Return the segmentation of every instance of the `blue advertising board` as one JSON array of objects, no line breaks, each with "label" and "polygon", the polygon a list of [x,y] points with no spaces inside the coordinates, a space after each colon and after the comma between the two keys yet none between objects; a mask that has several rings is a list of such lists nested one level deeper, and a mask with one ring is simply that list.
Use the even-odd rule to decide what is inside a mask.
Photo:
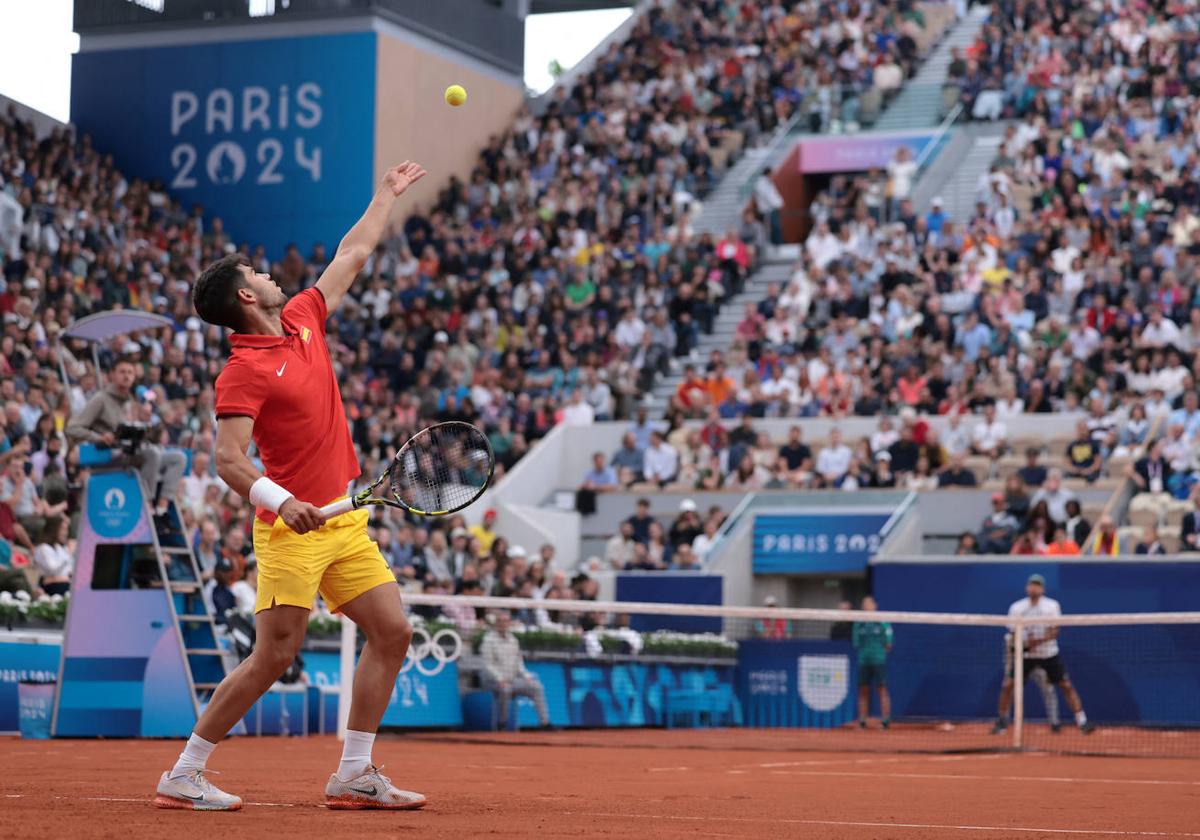
[{"label": "blue advertising board", "polygon": [[[385,710],[381,725],[399,727],[445,727],[462,725],[462,713],[458,690],[458,665],[456,661],[441,661],[430,655],[417,664],[411,657],[406,659],[404,669],[397,678],[390,701]],[[340,682],[340,657],[336,651],[303,651],[304,669],[312,686],[338,686]]]},{"label": "blue advertising board", "polygon": [[891,516],[891,511],[864,512],[856,511],[825,510],[784,515],[760,514],[755,517],[753,537],[753,569],[756,574],[864,574],[870,558],[879,550],[882,541],[881,530]]},{"label": "blue advertising board", "polygon": [[[616,601],[623,602],[665,603],[704,605],[719,605],[723,603],[723,579],[721,575],[698,574],[687,572],[623,572],[616,575]],[[690,633],[721,632],[721,618],[643,614],[632,614],[630,623],[631,629],[641,632],[664,630]]]},{"label": "blue advertising board", "polygon": [[280,257],[285,244],[294,242],[305,252],[318,240],[332,248],[365,208],[372,191],[375,118],[376,35],[366,32],[314,37],[269,39],[153,48],[87,51],[73,57],[71,118],[81,131],[92,136],[95,146],[113,154],[119,169],[140,177],[159,181],[186,206],[201,202],[210,216],[221,216],[234,243],[265,244],[271,257]]},{"label": "blue advertising board", "polygon": [[748,726],[824,728],[837,727],[853,720],[856,713],[852,646],[846,642],[803,640],[777,640],[760,639],[743,641],[738,649],[737,690]]},{"label": "blue advertising board", "polygon": [[62,646],[51,643],[35,643],[31,641],[6,641],[0,642],[0,733],[17,732],[19,727],[18,685],[21,681],[30,680],[42,682],[51,682],[57,680]]},{"label": "blue advertising board", "polygon": [[[873,592],[884,610],[1005,614],[1010,604],[1023,596],[1026,578],[1034,572],[1044,575],[1048,595],[1060,601],[1065,614],[1194,611],[1200,606],[1200,563],[1114,562],[1056,562],[1048,557],[1026,562],[877,563],[873,568]],[[1200,625],[1064,627],[1059,637],[1062,660],[1092,719],[1100,723],[1200,724]],[[889,684],[896,716],[975,719],[993,716],[1003,674],[1004,630],[998,627],[955,627],[895,624],[895,646],[889,657]],[[1042,714],[1042,699],[1032,683],[1026,690],[1026,704],[1033,718]]]},{"label": "blue advertising board", "polygon": [[[733,718],[733,661],[727,666],[629,662],[562,662],[526,660],[527,667],[542,681],[551,723],[561,726],[590,727],[631,727],[664,725],[668,694],[673,691],[698,693],[727,698],[729,719]],[[532,706],[522,703],[519,720],[522,726],[537,725]]]}]

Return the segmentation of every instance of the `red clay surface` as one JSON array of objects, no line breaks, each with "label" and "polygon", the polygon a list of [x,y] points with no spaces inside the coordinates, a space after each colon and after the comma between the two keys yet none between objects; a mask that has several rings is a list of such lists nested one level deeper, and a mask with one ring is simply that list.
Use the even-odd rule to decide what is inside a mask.
[{"label": "red clay surface", "polygon": [[214,755],[215,782],[247,800],[239,813],[205,813],[159,810],[151,804],[158,775],[174,761],[180,741],[25,741],[0,738],[0,837],[219,840],[294,837],[413,838],[791,838],[869,839],[882,838],[1200,838],[1200,763],[1195,760],[1064,756],[1025,753],[901,754],[809,751],[802,732],[790,730],[624,730],[535,734],[380,736],[374,755],[398,785],[427,794],[430,804],[420,812],[331,812],[322,806],[324,784],[341,751],[333,737],[234,739],[223,744]]}]

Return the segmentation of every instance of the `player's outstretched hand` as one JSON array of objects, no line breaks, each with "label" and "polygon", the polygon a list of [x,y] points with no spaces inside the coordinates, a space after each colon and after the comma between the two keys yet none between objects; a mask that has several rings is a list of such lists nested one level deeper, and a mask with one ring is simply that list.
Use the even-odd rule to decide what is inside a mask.
[{"label": "player's outstretched hand", "polygon": [[288,527],[298,534],[303,534],[320,528],[326,520],[319,508],[307,503],[299,501],[293,497],[287,500],[279,509],[279,513]]},{"label": "player's outstretched hand", "polygon": [[404,162],[388,170],[383,179],[384,186],[392,191],[393,196],[398,197],[411,185],[426,175],[426,171],[417,163],[409,161]]}]

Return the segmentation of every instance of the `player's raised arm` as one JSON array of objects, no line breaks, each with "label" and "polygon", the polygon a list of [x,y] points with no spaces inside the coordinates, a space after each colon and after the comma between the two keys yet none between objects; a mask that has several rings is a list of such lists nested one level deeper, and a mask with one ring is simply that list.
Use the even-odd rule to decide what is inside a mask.
[{"label": "player's raised arm", "polygon": [[316,285],[325,298],[327,309],[333,312],[377,245],[386,227],[394,200],[427,173],[418,163],[406,161],[386,172],[379,187],[362,217],[347,233],[340,243],[334,257],[320,277]]},{"label": "player's raised arm", "polygon": [[319,528],[325,522],[325,516],[313,505],[300,501],[260,472],[246,454],[251,440],[254,421],[250,416],[226,416],[218,419],[215,450],[218,475],[236,492],[256,505],[277,513],[292,530],[300,534]]}]

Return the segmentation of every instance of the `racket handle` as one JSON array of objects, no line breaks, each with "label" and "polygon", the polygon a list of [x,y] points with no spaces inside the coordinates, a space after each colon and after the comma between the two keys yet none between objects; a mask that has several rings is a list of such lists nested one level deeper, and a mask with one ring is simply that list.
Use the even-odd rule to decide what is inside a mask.
[{"label": "racket handle", "polygon": [[329,518],[343,514],[354,509],[352,498],[346,498],[334,502],[320,508],[321,513],[328,519]]}]

